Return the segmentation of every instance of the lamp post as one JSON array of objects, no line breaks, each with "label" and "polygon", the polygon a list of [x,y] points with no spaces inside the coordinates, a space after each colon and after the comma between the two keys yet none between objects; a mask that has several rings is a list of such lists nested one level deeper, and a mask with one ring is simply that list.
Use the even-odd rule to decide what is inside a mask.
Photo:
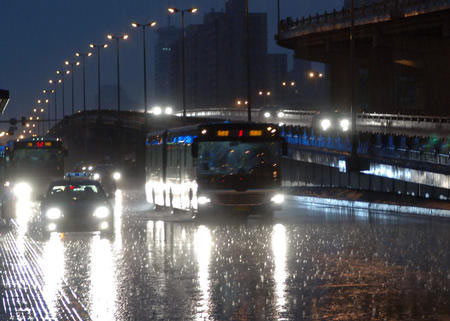
[{"label": "lamp post", "polygon": [[182,97],[183,113],[183,117],[186,117],[186,109],[185,78],[185,52],[184,37],[185,39],[184,30],[184,13],[187,12],[194,14],[198,11],[198,8],[180,9],[175,8],[171,7],[172,8],[168,8],[168,10],[170,14],[174,14],[180,12],[181,14],[182,19],[181,23],[182,31]]},{"label": "lamp post", "polygon": [[101,109],[101,82],[100,63],[100,57],[101,49],[103,48],[107,48],[108,46],[108,44],[92,44],[92,42],[89,46],[91,47],[89,48],[97,48],[98,68],[98,111],[102,110]]},{"label": "lamp post", "polygon": [[[48,104],[50,103],[51,99],[48,99],[48,96],[49,98],[51,94],[56,94],[56,91],[53,89],[43,89],[42,92],[47,97],[46,101],[48,101]],[[49,132],[50,128],[50,119],[51,115],[50,111],[51,109],[49,105],[48,105],[47,106],[47,119],[48,117],[47,124],[47,132]],[[56,99],[55,97],[55,101],[56,103]]]},{"label": "lamp post", "polygon": [[249,15],[249,9],[248,0],[246,0],[245,5],[245,18],[246,32],[245,36],[246,42],[246,54],[247,76],[247,89],[248,103],[247,108],[248,118],[248,122],[251,122],[251,105],[252,101],[251,92],[251,81],[250,60],[250,48]]},{"label": "lamp post", "polygon": [[120,55],[119,44],[120,40],[124,40],[128,39],[128,35],[127,34],[119,35],[108,34],[107,37],[108,40],[114,40],[116,41],[116,45],[117,71],[117,107],[118,117],[120,117],[120,66]]},{"label": "lamp post", "polygon": [[54,89],[53,89],[55,97],[54,102],[54,117],[55,123],[56,125],[57,119],[57,84],[60,83],[61,83],[61,79],[55,80],[50,79],[49,82],[50,85],[54,86]]},{"label": "lamp post", "polygon": [[270,97],[272,94],[272,92],[270,91],[264,91],[260,90],[259,92],[258,90],[258,95],[262,97],[263,97],[263,107],[267,107],[266,104],[266,97]]},{"label": "lamp post", "polygon": [[71,113],[73,116],[74,112],[74,80],[75,76],[74,71],[74,66],[79,66],[81,62],[77,61],[72,61],[66,60],[65,63],[66,66],[70,66],[71,70],[72,77],[71,88]]},{"label": "lamp post", "polygon": [[77,52],[76,51],[75,56],[80,57],[82,58],[83,74],[83,111],[85,114],[86,110],[86,92],[85,79],[86,61],[86,57],[89,57],[93,54],[90,52],[83,53],[79,52]]},{"label": "lamp post", "polygon": [[147,96],[147,80],[146,53],[146,28],[149,27],[154,27],[158,24],[155,20],[145,24],[141,24],[134,22],[131,23],[132,28],[136,28],[141,27],[142,29],[143,43],[143,65],[144,79],[143,83],[144,89],[144,115],[145,123],[145,127],[147,124],[146,120],[147,120],[148,105]]},{"label": "lamp post", "polygon": [[59,78],[57,82],[62,83],[62,116],[64,119],[65,113],[65,74],[70,74],[70,71],[68,70],[64,71],[60,70],[58,70],[57,69],[56,74],[61,76],[60,80]]}]

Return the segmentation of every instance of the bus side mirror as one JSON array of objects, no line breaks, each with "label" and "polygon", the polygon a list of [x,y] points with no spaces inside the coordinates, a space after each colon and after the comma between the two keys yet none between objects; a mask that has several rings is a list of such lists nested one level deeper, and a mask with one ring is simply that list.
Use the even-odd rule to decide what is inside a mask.
[{"label": "bus side mirror", "polygon": [[192,155],[193,158],[197,158],[198,156],[198,142],[194,140],[193,144],[192,142],[192,147],[191,151]]},{"label": "bus side mirror", "polygon": [[282,142],[282,156],[288,156],[288,145],[285,139],[283,139]]}]

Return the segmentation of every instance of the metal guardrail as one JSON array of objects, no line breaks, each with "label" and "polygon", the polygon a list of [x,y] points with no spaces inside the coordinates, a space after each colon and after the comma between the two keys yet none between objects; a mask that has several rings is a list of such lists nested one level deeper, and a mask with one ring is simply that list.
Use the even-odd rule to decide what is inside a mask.
[{"label": "metal guardrail", "polygon": [[[390,20],[393,18],[415,16],[421,14],[442,10],[450,8],[450,0],[383,0],[381,1],[375,1],[370,4],[355,8],[355,25],[361,25],[386,21]],[[300,32],[307,33],[312,32],[317,28],[329,27],[329,29],[341,29],[350,27],[351,13],[349,8],[343,8],[339,11],[334,9],[331,13],[326,11],[323,13],[294,20],[289,17],[280,22],[280,30],[279,39],[285,39],[290,37],[292,32]]]},{"label": "metal guardrail", "polygon": [[[381,129],[391,128],[396,129],[405,129],[440,130],[445,134],[450,132],[450,117],[415,115],[393,114],[369,113],[357,113],[357,128],[361,131],[365,131],[369,127]],[[270,108],[265,109],[259,108],[252,109],[252,119],[255,121],[274,123],[273,122],[291,125],[310,126],[312,125],[313,118],[318,111],[309,110],[274,109]],[[239,121],[247,121],[247,110],[240,108],[203,108],[201,109],[193,109],[187,110],[187,117],[218,118]],[[174,114],[181,117],[183,112],[178,112]],[[270,117],[264,117],[266,112],[270,113]]]}]

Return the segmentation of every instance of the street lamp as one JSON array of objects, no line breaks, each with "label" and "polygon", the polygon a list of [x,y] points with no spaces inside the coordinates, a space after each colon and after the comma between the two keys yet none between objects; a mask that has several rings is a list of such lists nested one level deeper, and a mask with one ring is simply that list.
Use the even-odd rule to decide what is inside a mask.
[{"label": "street lamp", "polygon": [[74,71],[74,66],[79,66],[81,62],[77,61],[72,61],[66,60],[65,63],[66,66],[70,66],[71,70],[72,77],[71,88],[72,93],[71,94],[72,101],[71,102],[71,113],[73,116],[74,112],[74,80],[75,76]]},{"label": "street lamp", "polygon": [[86,57],[90,57],[92,54],[91,52],[81,53],[82,52],[77,52],[76,51],[75,56],[80,57],[82,58],[83,72],[83,111],[86,112],[86,95],[85,78],[86,61],[85,59]]},{"label": "street lamp", "polygon": [[65,74],[70,74],[70,72],[68,69],[67,71],[58,70],[57,69],[56,74],[62,77],[59,79],[58,80],[59,83],[62,83],[62,106],[63,104],[62,111],[62,115],[64,119],[65,111]]},{"label": "street lamp", "polygon": [[50,79],[49,82],[50,85],[54,86],[54,89],[51,91],[54,92],[55,97],[54,102],[54,113],[55,125],[57,121],[57,84],[60,83],[61,83],[61,79],[55,80]]},{"label": "street lamp", "polygon": [[272,92],[271,91],[267,91],[259,90],[258,93],[259,96],[263,97],[263,106],[266,107],[266,97],[270,97],[272,94]]},{"label": "street lamp", "polygon": [[146,27],[154,27],[158,24],[155,20],[145,24],[141,24],[134,22],[131,23],[132,28],[136,28],[141,27],[142,29],[143,41],[143,64],[144,80],[143,84],[144,88],[144,107],[145,127],[146,125],[148,103],[147,100],[147,77],[146,72],[147,74],[146,59]]},{"label": "street lamp", "polygon": [[92,44],[92,42],[89,46],[91,47],[89,48],[95,48],[97,49],[98,65],[98,111],[102,110],[101,109],[101,85],[100,66],[100,57],[101,49],[103,48],[107,48],[108,46],[108,44]]},{"label": "street lamp", "polygon": [[182,31],[182,95],[183,113],[183,117],[186,117],[186,110],[185,79],[185,53],[184,36],[185,38],[184,31],[184,13],[187,12],[194,14],[198,11],[198,8],[192,7],[194,8],[184,9],[179,9],[171,7],[172,8],[168,8],[168,13],[173,14],[180,12],[181,14],[182,19],[181,23]]},{"label": "street lamp", "polygon": [[117,63],[117,106],[118,116],[119,118],[120,110],[120,68],[119,49],[119,44],[120,40],[124,40],[128,39],[128,35],[127,34],[119,35],[108,34],[107,37],[108,40],[116,40]]},{"label": "street lamp", "polygon": [[[55,94],[56,95],[56,91],[53,89],[44,89],[43,88],[42,93],[47,96],[46,97],[50,97],[51,94]],[[51,114],[50,113],[50,109],[48,105],[47,107],[47,119],[48,117],[47,124],[47,129],[49,132],[50,128],[50,118]],[[47,98],[46,99],[46,103],[49,103],[50,100]],[[56,96],[55,97],[55,105],[56,103]]]}]

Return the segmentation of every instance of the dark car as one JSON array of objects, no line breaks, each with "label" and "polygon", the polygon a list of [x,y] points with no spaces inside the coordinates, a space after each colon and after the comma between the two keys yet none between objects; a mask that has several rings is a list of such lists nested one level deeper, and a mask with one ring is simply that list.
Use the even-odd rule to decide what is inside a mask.
[{"label": "dark car", "polygon": [[121,180],[121,175],[120,171],[115,168],[112,164],[97,164],[94,168],[92,172],[92,178],[100,182],[106,193],[110,195],[114,195],[117,188],[117,183]]},{"label": "dark car", "polygon": [[114,230],[114,213],[111,205],[100,183],[91,179],[69,179],[55,181],[51,183],[48,190],[41,203],[41,222],[43,226],[44,235],[48,236],[50,232],[93,231],[99,231],[105,235],[111,235]]}]

